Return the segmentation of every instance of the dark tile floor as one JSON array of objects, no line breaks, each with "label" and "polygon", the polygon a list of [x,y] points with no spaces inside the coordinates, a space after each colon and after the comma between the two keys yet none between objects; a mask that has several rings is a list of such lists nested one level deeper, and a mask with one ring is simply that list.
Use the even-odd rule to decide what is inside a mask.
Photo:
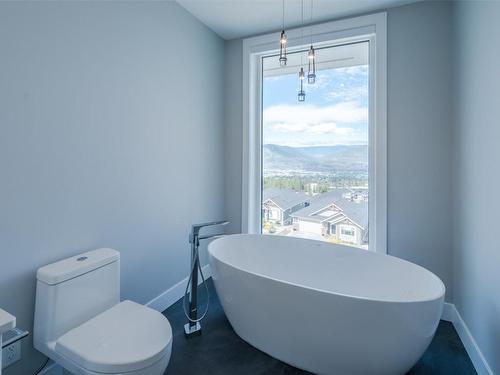
[{"label": "dark tile floor", "polygon": [[[188,339],[184,337],[183,326],[185,322],[181,300],[165,311],[164,315],[168,318],[172,326],[174,336],[172,356],[166,375],[271,375],[305,375],[309,373],[290,366],[275,359],[249,345],[235,334],[225,316],[214,289],[212,281],[208,280],[211,298],[210,310],[203,324],[203,335]],[[441,321],[435,337],[430,346],[421,359],[407,375],[465,375],[476,374],[472,364],[458,336],[451,323]],[[200,289],[200,294],[204,294],[204,289]],[[201,305],[206,300],[202,296]]]}]

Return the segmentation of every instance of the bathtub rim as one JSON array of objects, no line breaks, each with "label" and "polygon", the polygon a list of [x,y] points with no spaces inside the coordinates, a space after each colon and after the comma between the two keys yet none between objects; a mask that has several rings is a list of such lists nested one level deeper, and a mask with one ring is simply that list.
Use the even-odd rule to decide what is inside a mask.
[{"label": "bathtub rim", "polygon": [[[207,247],[207,252],[210,260],[212,257],[216,259],[220,262],[247,274],[265,278],[279,283],[302,288],[316,292],[339,296],[364,301],[397,304],[406,304],[423,303],[437,301],[445,298],[446,288],[442,280],[435,274],[426,268],[412,262],[387,254],[382,254],[374,252],[370,252],[378,256],[390,257],[402,262],[410,264],[410,265],[421,269],[430,274],[438,283],[440,291],[437,297],[408,300],[400,300],[383,298],[375,299],[377,298],[356,295],[345,293],[337,292],[325,289],[304,285],[255,272],[252,272],[241,267],[237,266],[230,262],[222,261],[219,257],[215,256],[213,248],[218,242],[223,240],[228,237],[256,237],[263,236],[272,237],[280,235],[253,234],[233,234],[229,235],[221,236],[210,242]],[[318,243],[325,243],[324,241],[308,239],[301,239]],[[368,251],[370,250],[355,249],[361,251]],[[283,237],[287,238],[287,236],[279,236]]]}]

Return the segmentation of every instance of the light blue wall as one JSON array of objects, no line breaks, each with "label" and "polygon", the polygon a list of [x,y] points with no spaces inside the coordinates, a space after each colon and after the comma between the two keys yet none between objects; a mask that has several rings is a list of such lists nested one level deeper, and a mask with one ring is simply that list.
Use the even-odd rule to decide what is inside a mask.
[{"label": "light blue wall", "polygon": [[500,263],[499,222],[500,202],[499,198],[500,174],[500,76],[499,72],[500,50],[500,2],[456,2],[455,7],[455,56],[453,60],[455,88],[454,120],[454,174],[453,179],[454,193],[454,302],[494,373],[500,375]]},{"label": "light blue wall", "polygon": [[388,253],[422,265],[438,275],[446,285],[446,301],[452,301],[452,269],[451,220],[452,203],[451,184],[451,71],[450,64],[452,55],[451,2],[422,2],[388,10],[388,227]]},{"label": "light blue wall", "polygon": [[[224,216],[224,124],[223,93],[224,42],[174,2],[0,2],[0,306],[18,317],[18,325],[31,331],[36,268],[86,250],[105,246],[120,249],[122,257],[122,297],[144,303],[178,282],[188,274],[189,252],[187,237],[191,222],[219,219]],[[43,360],[33,349],[29,338],[23,346],[23,361],[6,371],[7,375],[29,375]]]}]

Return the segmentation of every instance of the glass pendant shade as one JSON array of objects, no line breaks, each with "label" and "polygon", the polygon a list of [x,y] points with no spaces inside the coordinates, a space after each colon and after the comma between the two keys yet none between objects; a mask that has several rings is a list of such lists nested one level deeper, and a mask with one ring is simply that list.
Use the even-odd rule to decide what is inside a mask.
[{"label": "glass pendant shade", "polygon": [[308,52],[308,74],[307,76],[308,80],[308,84],[314,84],[316,79],[315,68],[315,51],[312,45],[311,46]]},{"label": "glass pendant shade", "polygon": [[298,93],[298,101],[300,102],[304,102],[305,100],[305,95],[306,97],[305,91],[301,89]]},{"label": "glass pendant shade", "polygon": [[279,61],[281,67],[286,66],[287,62],[286,51],[287,38],[284,30],[281,31],[280,40],[280,50]]}]

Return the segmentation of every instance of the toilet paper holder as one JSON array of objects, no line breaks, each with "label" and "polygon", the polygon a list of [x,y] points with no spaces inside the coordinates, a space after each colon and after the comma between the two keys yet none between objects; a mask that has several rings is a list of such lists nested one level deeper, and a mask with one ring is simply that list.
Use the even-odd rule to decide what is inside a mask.
[{"label": "toilet paper holder", "polygon": [[5,348],[18,341],[28,336],[29,335],[29,331],[25,331],[18,328],[14,328],[2,334],[2,343],[1,349]]}]

